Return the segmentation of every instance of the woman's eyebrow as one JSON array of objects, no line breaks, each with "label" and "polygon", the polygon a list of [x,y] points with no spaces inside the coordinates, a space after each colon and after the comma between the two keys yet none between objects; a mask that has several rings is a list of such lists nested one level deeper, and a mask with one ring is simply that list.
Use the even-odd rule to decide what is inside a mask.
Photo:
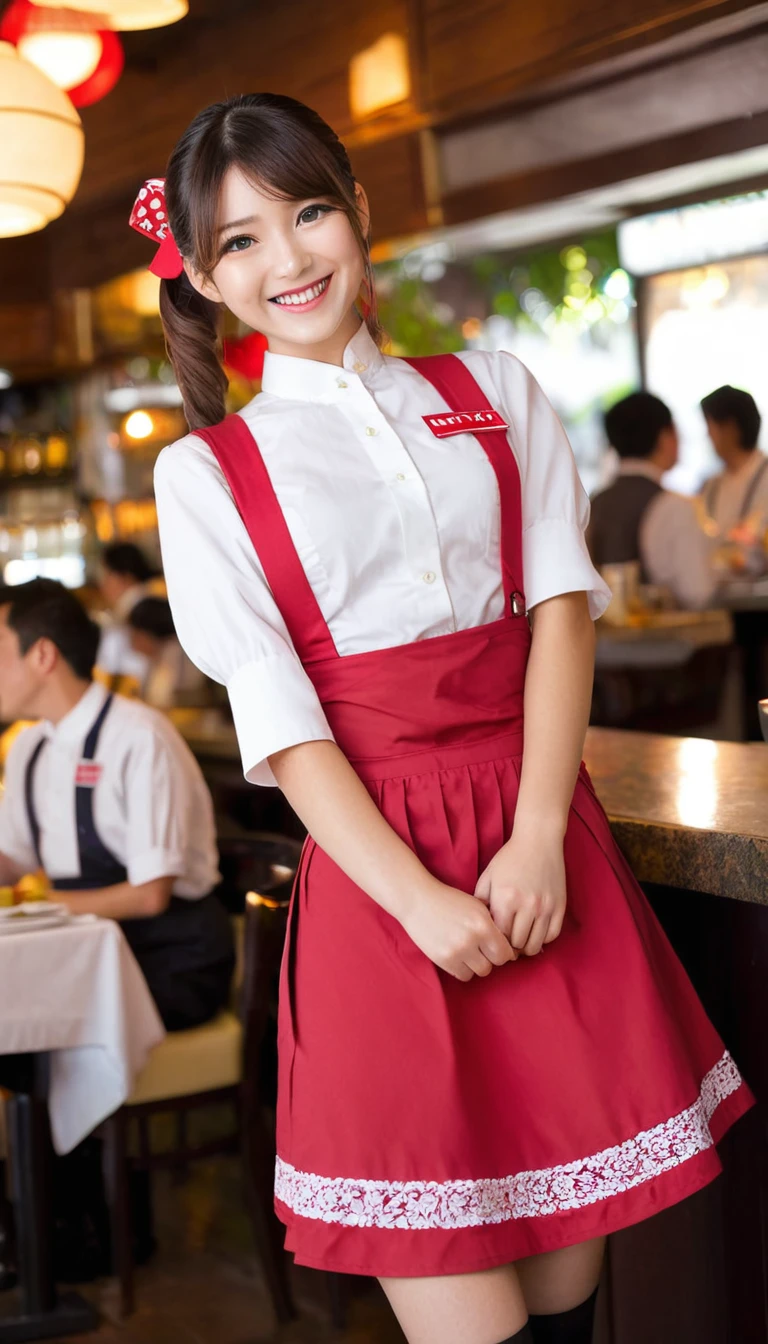
[{"label": "woman's eyebrow", "polygon": [[220,235],[230,229],[241,227],[252,224],[257,223],[260,218],[257,214],[252,216],[228,223],[219,227],[218,232]]}]

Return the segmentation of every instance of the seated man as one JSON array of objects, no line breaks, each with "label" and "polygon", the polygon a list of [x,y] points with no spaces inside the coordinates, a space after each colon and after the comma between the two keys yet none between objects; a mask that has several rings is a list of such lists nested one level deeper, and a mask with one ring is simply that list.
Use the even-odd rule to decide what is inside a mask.
[{"label": "seated man", "polygon": [[147,659],[132,649],[130,635],[126,622],[131,611],[149,592],[155,574],[139,546],[129,542],[116,542],[105,547],[102,554],[99,588],[111,614],[103,626],[96,661],[98,672],[111,688],[120,687],[125,679],[129,685],[140,685],[148,672]]},{"label": "seated man", "polygon": [[620,458],[618,479],[593,497],[587,539],[593,563],[598,567],[626,562],[640,561],[642,580],[668,588],[681,607],[697,609],[711,604],[718,582],[711,563],[711,543],[699,525],[692,500],[662,488],[661,477],[677,463],[678,435],[668,407],[658,398],[646,392],[636,392],[614,405],[605,416],[606,437]]},{"label": "seated man", "polygon": [[142,703],[111,694],[91,679],[100,633],[75,596],[55,581],[39,579],[18,586],[0,588],[0,717],[5,723],[20,718],[41,720],[15,738],[6,764],[4,800],[0,806],[0,886],[43,867],[59,900],[74,913],[90,912],[119,921],[148,983],[167,1030],[196,1026],[212,1018],[226,1004],[234,959],[229,918],[213,892],[219,879],[212,801],[197,762],[173,726],[163,716]]},{"label": "seated man", "polygon": [[141,599],[134,607],[127,618],[132,648],[147,660],[148,671],[141,688],[142,697],[145,702],[159,709],[168,709],[178,704],[203,703],[206,697],[207,680],[186,655],[176,636],[170,605],[164,597],[149,596]]}]

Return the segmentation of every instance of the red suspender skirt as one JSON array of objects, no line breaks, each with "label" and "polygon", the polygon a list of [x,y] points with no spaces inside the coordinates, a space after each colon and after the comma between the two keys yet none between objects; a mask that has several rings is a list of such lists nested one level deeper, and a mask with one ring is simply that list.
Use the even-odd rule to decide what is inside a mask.
[{"label": "red suspender skirt", "polygon": [[[752,1100],[613,840],[583,766],[577,782],[565,842],[568,907],[562,934],[542,953],[463,984],[441,971],[410,941],[404,930],[308,838],[294,894],[281,986],[276,1206],[297,1262],[324,1269],[381,1276],[427,1276],[479,1270],[604,1234],[641,1220],[706,1185],[721,1169],[714,1145]],[[317,690],[336,739],[390,824],[435,876],[466,892],[511,833],[521,770],[524,682],[531,635],[524,612],[520,480],[505,430],[477,434],[497,476],[500,497],[504,617],[484,626],[372,652],[340,657],[299,561],[257,444],[240,416],[232,416],[215,429],[195,431],[210,444],[226,477],[303,665]],[[412,362],[436,390],[434,412],[490,405],[461,360],[442,356]]]}]

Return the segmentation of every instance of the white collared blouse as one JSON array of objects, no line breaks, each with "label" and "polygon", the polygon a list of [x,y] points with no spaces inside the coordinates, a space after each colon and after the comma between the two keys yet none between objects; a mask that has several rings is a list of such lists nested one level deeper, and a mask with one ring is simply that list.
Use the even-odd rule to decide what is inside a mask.
[{"label": "white collared blouse", "polygon": [[[447,410],[441,396],[403,360],[381,355],[363,325],[344,352],[343,367],[267,353],[261,391],[241,413],[259,446],[304,568],[340,656],[400,645],[488,623],[502,616],[499,497],[495,474],[478,440],[468,433],[438,440],[420,417]],[[201,439],[189,435],[163,450],[156,465],[155,484],[165,574],[177,632],[190,658],[210,677],[227,686],[247,779],[255,783],[274,784],[267,756],[302,741],[333,738],[321,705],[300,662],[214,453]],[[459,355],[508,425],[522,483],[525,591],[529,609],[560,593],[587,591],[593,618],[603,612],[611,595],[590,562],[584,538],[590,508],[563,428],[532,376],[514,356],[476,351]]]}]

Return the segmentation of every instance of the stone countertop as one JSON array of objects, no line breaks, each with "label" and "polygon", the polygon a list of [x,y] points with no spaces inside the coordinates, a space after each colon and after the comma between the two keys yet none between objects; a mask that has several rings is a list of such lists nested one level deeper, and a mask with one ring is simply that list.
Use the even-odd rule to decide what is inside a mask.
[{"label": "stone countertop", "polygon": [[713,894],[759,904],[768,904],[768,743],[734,743],[595,728],[589,730],[584,756],[597,793],[609,817],[615,837],[639,880]]}]

